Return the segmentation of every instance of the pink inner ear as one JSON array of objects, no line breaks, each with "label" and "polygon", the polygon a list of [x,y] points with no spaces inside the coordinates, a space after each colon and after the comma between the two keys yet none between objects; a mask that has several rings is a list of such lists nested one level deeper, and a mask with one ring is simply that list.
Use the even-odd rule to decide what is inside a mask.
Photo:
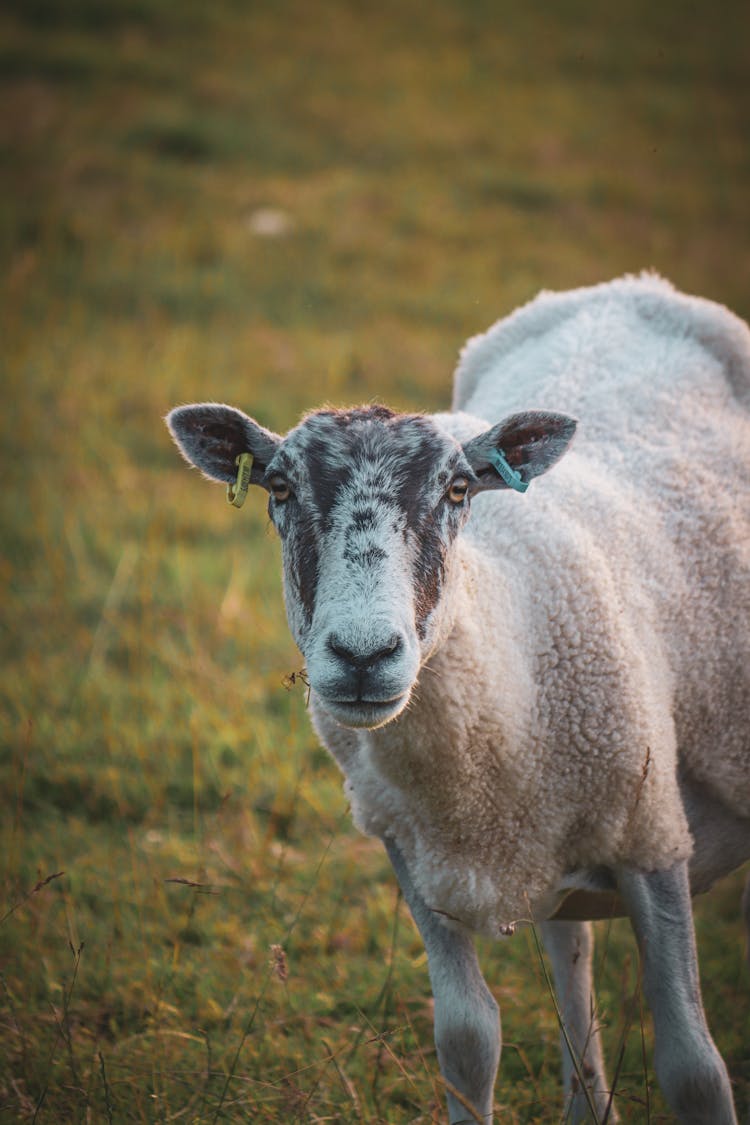
[{"label": "pink inner ear", "polygon": [[510,466],[517,469],[525,460],[524,451],[525,446],[521,444],[515,445],[509,445],[506,443],[502,448],[503,455]]},{"label": "pink inner ear", "polygon": [[503,454],[510,465],[515,468],[521,466],[527,459],[532,446],[544,444],[549,440],[548,434],[541,430],[531,431],[525,430],[511,435],[511,440],[505,438],[502,445]]},{"label": "pink inner ear", "polygon": [[508,432],[501,435],[501,446],[507,461],[513,467],[518,467],[536,458],[542,448],[549,445],[555,437],[563,437],[567,427],[563,422],[570,424],[573,420],[555,416],[521,421],[515,426],[510,426]]},{"label": "pink inner ear", "polygon": [[540,426],[528,426],[520,429],[511,435],[513,444],[509,443],[510,449],[506,452],[511,452],[515,450],[521,452],[531,446],[546,444],[550,439],[550,435],[548,431]]}]

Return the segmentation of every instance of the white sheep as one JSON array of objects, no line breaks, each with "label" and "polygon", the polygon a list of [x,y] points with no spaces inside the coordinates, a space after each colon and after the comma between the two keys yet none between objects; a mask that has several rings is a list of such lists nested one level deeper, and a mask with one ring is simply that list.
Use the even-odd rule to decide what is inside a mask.
[{"label": "white sheep", "polygon": [[[358,827],[383,840],[426,947],[435,1002],[435,1036],[451,1122],[492,1119],[493,1086],[500,1050],[498,1009],[479,971],[470,933],[505,934],[520,920],[537,920],[549,952],[564,1025],[564,1080],[570,1120],[615,1118],[593,1017],[591,918],[627,911],[639,942],[646,995],[654,1017],[657,1077],[680,1122],[728,1125],[736,1121],[727,1073],[706,1026],[699,989],[690,899],[750,855],[750,330],[720,305],[680,294],[652,274],[560,294],[545,293],[465,346],[456,375],[453,412],[429,416],[395,414],[382,407],[312,413],[282,439],[241,412],[216,403],[178,407],[167,416],[170,429],[184,456],[210,478],[235,484],[238,454],[253,455],[248,479],[269,491],[269,513],[281,536],[288,623],[307,664],[313,724],[341,767]],[[555,465],[555,470],[523,496],[528,483]]]}]

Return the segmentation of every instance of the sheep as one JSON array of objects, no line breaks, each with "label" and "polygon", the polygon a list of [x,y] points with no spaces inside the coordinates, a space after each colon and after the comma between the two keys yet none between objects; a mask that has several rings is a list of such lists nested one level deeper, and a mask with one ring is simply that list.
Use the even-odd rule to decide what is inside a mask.
[{"label": "sheep", "polygon": [[183,456],[240,503],[249,484],[264,488],[282,547],[285,602],[290,629],[306,661],[312,725],[341,768],[356,825],[383,843],[425,945],[435,1003],[435,1039],[451,1123],[492,1120],[493,1090],[500,1052],[499,1011],[478,966],[471,934],[508,935],[519,921],[536,921],[550,957],[563,1023],[563,1077],[568,1121],[616,1119],[593,1011],[591,919],[627,913],[640,946],[645,994],[654,1018],[656,1078],[681,1123],[736,1123],[728,1074],[707,1027],[700,994],[690,898],[750,857],[750,330],[740,319],[715,303],[681,294],[657,275],[647,274],[563,293],[545,293],[466,344],[457,367],[451,412],[428,415],[394,413],[383,406],[315,410],[282,438],[235,408],[210,402],[174,408],[166,422]]}]

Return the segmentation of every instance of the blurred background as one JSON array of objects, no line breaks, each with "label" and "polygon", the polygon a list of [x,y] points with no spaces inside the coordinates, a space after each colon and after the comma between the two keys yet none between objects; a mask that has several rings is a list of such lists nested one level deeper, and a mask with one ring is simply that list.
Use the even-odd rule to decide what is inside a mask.
[{"label": "blurred background", "polygon": [[[353,832],[336,769],[316,744],[307,722],[300,658],[286,634],[277,551],[259,494],[239,513],[178,459],[160,419],[173,404],[202,399],[228,400],[282,432],[313,406],[379,400],[407,409],[444,408],[460,344],[542,288],[569,288],[652,267],[680,286],[750,314],[750,10],[744,0],[497,2],[486,0],[268,0],[6,0],[0,19],[2,475],[0,565],[0,891],[0,1121],[445,1122],[434,1050],[425,957],[379,846]],[[504,1122],[560,1121],[556,1017],[532,934],[525,930],[499,948],[480,943],[488,980],[503,1009],[505,1048],[496,1101]],[[635,951],[627,925],[600,926],[597,974],[609,1064],[627,1122],[667,1120],[650,1070],[650,1024],[640,1002]],[[698,932],[708,1017],[746,1108],[750,1077],[738,875],[698,907]]]}]

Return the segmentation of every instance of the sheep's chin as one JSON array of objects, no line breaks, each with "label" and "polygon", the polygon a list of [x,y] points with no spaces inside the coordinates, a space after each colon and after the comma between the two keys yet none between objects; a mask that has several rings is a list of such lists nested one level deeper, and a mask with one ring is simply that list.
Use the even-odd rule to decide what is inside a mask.
[{"label": "sheep's chin", "polygon": [[341,726],[356,729],[375,729],[383,726],[397,717],[408,704],[410,692],[406,691],[403,695],[387,701],[340,701],[318,696],[318,702],[329,715]]}]

